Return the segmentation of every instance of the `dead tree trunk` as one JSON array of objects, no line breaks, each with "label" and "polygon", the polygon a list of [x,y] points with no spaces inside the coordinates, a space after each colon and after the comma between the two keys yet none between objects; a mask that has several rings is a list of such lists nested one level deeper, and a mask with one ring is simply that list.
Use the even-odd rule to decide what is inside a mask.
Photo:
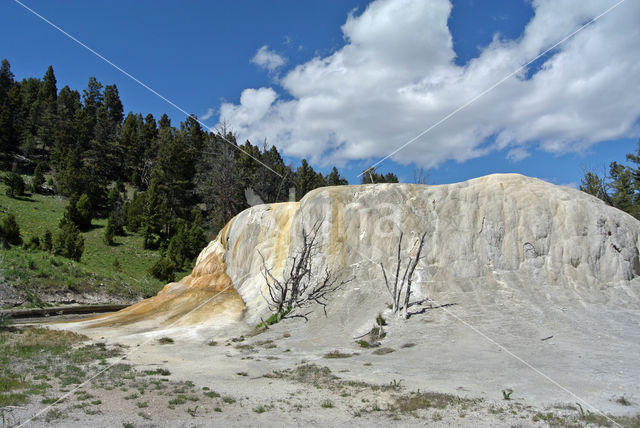
[{"label": "dead tree trunk", "polygon": [[[383,264],[380,264],[387,289],[390,294],[392,301],[392,311],[397,314],[402,309],[404,309],[404,317],[408,318],[408,312],[409,302],[411,295],[412,277],[419,261],[426,236],[426,232],[422,234],[418,243],[418,247],[415,259],[410,256],[401,279],[399,283],[399,277],[402,263],[401,258],[401,249],[403,233],[400,234],[397,253],[396,273],[393,279],[393,286],[390,282]],[[404,303],[402,308],[400,304],[403,291],[404,291]]]}]

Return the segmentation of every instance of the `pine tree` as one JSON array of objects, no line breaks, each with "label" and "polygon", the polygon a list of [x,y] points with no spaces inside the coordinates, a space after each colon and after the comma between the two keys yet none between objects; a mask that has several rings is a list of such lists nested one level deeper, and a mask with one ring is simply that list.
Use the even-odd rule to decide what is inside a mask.
[{"label": "pine tree", "polygon": [[77,226],[82,230],[89,230],[91,227],[91,222],[93,215],[92,205],[88,195],[83,193],[78,199],[76,206],[76,210],[78,214],[78,221]]},{"label": "pine tree", "polygon": [[114,219],[113,214],[111,214],[108,219],[107,225],[106,225],[104,234],[103,239],[106,244],[110,246],[114,245],[114,234],[115,236]]},{"label": "pine tree", "polygon": [[60,223],[58,232],[54,240],[53,249],[54,254],[68,258],[79,262],[84,251],[84,239],[80,233],[80,231],[74,223],[63,217],[62,221]]},{"label": "pine tree", "polygon": [[52,233],[48,230],[46,230],[43,238],[42,245],[42,249],[46,251],[51,252],[53,247],[53,240]]},{"label": "pine tree", "polygon": [[295,176],[296,196],[299,201],[304,195],[310,191],[325,185],[324,177],[320,173],[316,173],[312,167],[308,163],[305,158],[303,159],[300,167],[296,171]]},{"label": "pine tree", "polygon": [[326,178],[326,182],[328,186],[348,185],[348,181],[341,176],[338,171],[336,167],[333,167],[332,171],[331,172]]},{"label": "pine tree", "polygon": [[7,248],[11,245],[18,245],[22,244],[22,240],[20,232],[20,228],[13,213],[9,213],[7,217],[5,217],[0,225],[0,244],[3,248]]},{"label": "pine tree", "polygon": [[25,187],[25,183],[21,175],[14,172],[8,172],[3,178],[3,180],[7,186],[6,192],[7,196],[11,197],[15,197],[24,195]]},{"label": "pine tree", "polygon": [[43,165],[40,161],[34,170],[34,174],[31,185],[33,192],[38,193],[42,192],[44,183],[45,183],[45,179],[43,169],[44,169]]},{"label": "pine tree", "polygon": [[10,62],[6,59],[2,59],[0,67],[0,105],[6,104],[8,99],[8,94],[10,90],[15,84],[14,76],[11,71]]},{"label": "pine tree", "polygon": [[57,93],[56,80],[52,66],[49,66],[43,78],[39,89],[37,102],[38,104],[37,136],[43,150],[50,148],[54,144],[57,121]]}]

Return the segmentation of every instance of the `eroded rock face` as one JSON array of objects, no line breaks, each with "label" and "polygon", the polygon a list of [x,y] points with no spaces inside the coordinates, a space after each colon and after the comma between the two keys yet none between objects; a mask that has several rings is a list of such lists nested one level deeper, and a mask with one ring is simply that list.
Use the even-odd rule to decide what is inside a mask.
[{"label": "eroded rock face", "polygon": [[[499,174],[448,185],[377,184],[321,188],[309,193],[299,202],[255,206],[237,215],[201,254],[192,274],[178,283],[168,285],[156,296],[109,317],[101,318],[101,323],[139,322],[153,318],[165,323],[189,313],[180,323],[198,323],[216,313],[252,324],[270,313],[262,295],[266,293],[262,257],[275,276],[281,276],[289,260],[300,248],[303,228],[318,226],[318,255],[313,263],[321,270],[326,266],[336,275],[355,278],[348,289],[336,296],[333,307],[352,316],[372,302],[381,303],[387,298],[380,263],[393,271],[400,231],[404,232],[402,260],[415,253],[417,236],[427,231],[423,255],[414,276],[416,296],[443,296],[453,292],[505,293],[516,292],[548,299],[624,304],[630,299],[637,303],[640,221],[583,192],[515,174]],[[211,298],[210,302],[193,312],[199,301]]]},{"label": "eroded rock face", "polygon": [[500,174],[449,185],[380,184],[323,188],[309,193],[300,203],[253,207],[238,215],[228,229],[226,257],[227,273],[247,305],[249,321],[255,321],[255,314],[264,312],[265,305],[259,291],[263,286],[261,252],[275,272],[281,273],[286,260],[300,247],[303,226],[308,229],[321,221],[320,235],[321,253],[318,264],[326,263],[334,272],[353,277],[364,286],[384,293],[384,285],[379,264],[383,263],[390,271],[395,262],[400,231],[404,232],[403,259],[414,252],[419,233],[427,232],[423,258],[416,271],[416,279],[424,295],[448,289],[461,289],[488,286],[492,283],[506,281],[510,287],[526,286],[543,295],[552,289],[568,296],[576,292],[583,299],[598,299],[603,292],[608,299],[607,288],[623,288],[640,274],[638,254],[640,222],[623,212],[608,206],[598,199],[577,190],[514,174]]}]

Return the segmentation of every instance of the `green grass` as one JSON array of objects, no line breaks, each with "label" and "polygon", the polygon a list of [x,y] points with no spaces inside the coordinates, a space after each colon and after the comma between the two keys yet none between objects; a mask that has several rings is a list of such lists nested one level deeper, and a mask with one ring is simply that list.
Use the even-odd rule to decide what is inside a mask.
[{"label": "green grass", "polygon": [[353,354],[347,353],[343,353],[338,350],[334,350],[330,352],[329,352],[322,357],[329,359],[334,359],[349,358],[353,356]]},{"label": "green grass", "polygon": [[[4,252],[3,269],[6,280],[12,285],[23,288],[27,286],[36,293],[41,290],[105,291],[109,293],[134,297],[138,295],[149,296],[154,295],[165,283],[150,276],[148,270],[160,258],[159,251],[143,250],[141,236],[133,234],[124,237],[116,236],[116,246],[108,246],[103,241],[104,228],[108,220],[93,218],[92,229],[82,234],[85,240],[85,250],[79,263],[65,258],[53,256],[47,252],[14,247]],[[6,185],[0,182],[0,213],[14,212],[24,243],[37,236],[42,240],[46,230],[56,234],[59,221],[62,217],[67,203],[67,198],[59,196],[32,194],[17,198],[6,197]],[[187,270],[177,273],[176,278],[180,278],[189,273]],[[114,262],[117,258],[120,266],[117,272],[114,266]],[[31,179],[25,176],[27,182]]]}]

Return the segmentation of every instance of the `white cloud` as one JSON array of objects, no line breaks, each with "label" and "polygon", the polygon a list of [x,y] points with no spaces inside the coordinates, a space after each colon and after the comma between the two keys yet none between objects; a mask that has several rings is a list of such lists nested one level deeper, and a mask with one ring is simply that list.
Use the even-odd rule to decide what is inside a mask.
[{"label": "white cloud", "polygon": [[272,72],[286,63],[285,59],[281,56],[275,52],[269,49],[268,46],[264,45],[259,49],[251,60],[251,62]]},{"label": "white cloud", "polygon": [[[519,40],[503,40],[497,37],[479,56],[463,66],[455,65],[451,34],[447,26],[451,5],[448,0],[379,0],[370,4],[361,15],[350,15],[343,26],[345,46],[329,56],[315,58],[294,68],[279,81],[287,96],[281,98],[273,88],[245,89],[239,104],[223,103],[220,117],[228,122],[242,141],[246,139],[256,142],[266,138],[289,155],[336,163],[352,160],[383,157],[492,85],[613,4],[615,0],[583,0],[578,6],[573,0],[533,0],[535,14]],[[528,80],[522,71],[394,156],[397,161],[432,166],[449,159],[462,161],[507,148],[509,158],[516,161],[527,156],[529,150],[536,148],[552,152],[579,151],[599,141],[631,136],[638,131],[640,76],[640,2],[625,2],[612,12],[586,28],[556,50],[551,58]],[[254,63],[261,52],[271,53],[265,45],[254,58]]]},{"label": "white cloud", "polygon": [[209,119],[214,115],[216,111],[215,109],[210,107],[207,111],[200,119],[204,121]]}]

